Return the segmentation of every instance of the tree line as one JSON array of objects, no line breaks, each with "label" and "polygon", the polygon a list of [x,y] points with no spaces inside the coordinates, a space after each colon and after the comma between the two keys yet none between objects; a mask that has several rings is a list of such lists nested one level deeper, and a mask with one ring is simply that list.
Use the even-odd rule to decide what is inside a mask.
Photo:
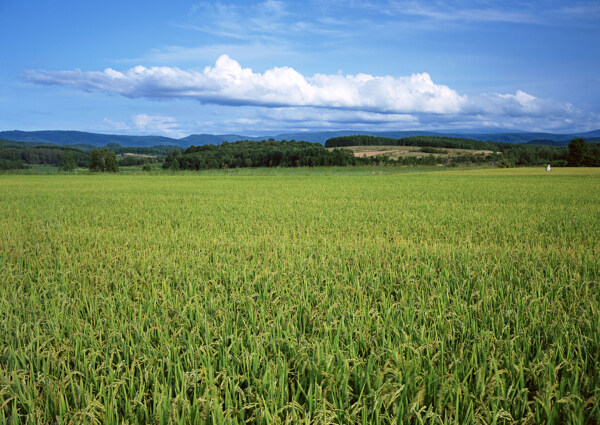
[{"label": "tree line", "polygon": [[325,147],[330,148],[356,146],[412,146],[423,147],[444,148],[497,151],[503,148],[507,148],[515,145],[515,143],[495,142],[484,142],[471,139],[440,136],[413,136],[396,139],[392,138],[378,136],[358,135],[332,137],[325,142]]},{"label": "tree line", "polygon": [[[470,139],[429,136],[418,136],[396,139],[383,137],[360,135],[344,136],[328,139],[325,144],[326,147],[372,146],[421,146],[424,153],[440,153],[443,148],[475,150],[488,150],[496,153],[487,155],[478,154],[446,157],[433,157],[435,156],[416,158],[412,157],[400,158],[395,162],[405,165],[438,164],[454,165],[467,162],[476,163],[494,163],[500,166],[519,166],[551,164],[558,166],[600,166],[600,143],[586,143],[583,138],[573,138],[567,147],[559,146],[508,143],[502,142],[483,142]],[[387,163],[394,162],[388,158]]]},{"label": "tree line", "polygon": [[[357,135],[338,137],[327,140],[324,148],[322,144],[299,141],[276,141],[271,139],[258,142],[252,141],[224,142],[219,145],[192,146],[184,150],[174,149],[170,146],[160,146],[152,148],[128,148],[115,144],[99,149],[94,147],[91,151],[65,146],[0,140],[0,170],[26,168],[30,165],[43,164],[58,166],[61,170],[70,171],[77,167],[87,167],[93,171],[117,172],[120,166],[145,165],[145,169],[150,169],[149,162],[159,161],[167,155],[162,168],[175,170],[180,169],[196,170],[216,168],[272,167],[371,165],[391,164],[404,165],[431,165],[440,164],[450,166],[465,164],[494,164],[500,166],[519,166],[551,164],[555,166],[600,166],[600,142],[588,143],[582,138],[572,139],[568,147],[558,146],[479,141],[459,138],[420,136],[397,139],[372,136]],[[424,155],[420,157],[403,157],[393,159],[385,155],[358,158],[344,147],[369,145],[419,146]],[[493,154],[447,155],[448,149],[487,150]],[[117,160],[115,153],[134,153],[140,155],[150,155],[154,157],[127,156]]]},{"label": "tree line", "polygon": [[219,145],[213,145],[191,146],[183,151],[175,150],[170,153],[163,164],[163,168],[173,170],[184,169],[191,170],[229,168],[262,167],[337,166],[355,165],[362,162],[351,151],[342,149],[327,150],[322,144],[302,141],[277,141],[270,139],[261,141],[249,141],[223,142]]},{"label": "tree line", "polygon": [[[164,158],[172,147],[160,146],[152,148],[128,148],[115,144],[100,149],[90,146],[90,150],[69,146],[0,140],[0,170],[25,169],[32,165],[48,165],[55,166],[64,171],[71,171],[77,167],[84,167],[94,171],[108,171],[113,172],[118,171],[119,166],[143,165],[149,163],[155,162]],[[132,153],[136,155],[133,156],[125,156],[117,161],[116,154]]]},{"label": "tree line", "polygon": [[74,162],[76,166],[84,167],[88,165],[89,161],[89,153],[68,146],[48,145],[33,145],[28,143],[0,140],[0,169],[21,169],[28,168],[28,165],[46,164],[49,165],[60,166],[64,161],[66,157],[70,157]]}]

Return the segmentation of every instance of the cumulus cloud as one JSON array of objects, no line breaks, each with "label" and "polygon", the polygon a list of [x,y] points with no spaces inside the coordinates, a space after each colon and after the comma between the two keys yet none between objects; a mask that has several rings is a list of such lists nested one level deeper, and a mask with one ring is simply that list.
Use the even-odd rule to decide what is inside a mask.
[{"label": "cumulus cloud", "polygon": [[310,124],[311,127],[324,127],[341,125],[346,128],[349,125],[365,125],[400,124],[418,124],[418,120],[415,116],[408,114],[388,114],[372,112],[356,111],[331,110],[319,108],[272,108],[267,110],[262,114],[262,118],[266,121],[272,121],[290,123],[300,123],[304,125]]},{"label": "cumulus cloud", "polygon": [[568,103],[561,103],[546,99],[541,99],[531,95],[518,89],[514,94],[486,93],[471,97],[465,106],[464,111],[469,113],[515,117],[520,116],[538,117],[547,116],[571,116],[578,113],[577,109]]},{"label": "cumulus cloud", "polygon": [[[26,74],[26,80],[40,84],[71,86],[88,91],[96,90],[133,98],[146,98],[159,100],[180,99],[192,99],[202,103],[235,106],[258,106],[271,111],[285,121],[295,120],[290,114],[318,122],[379,124],[391,122],[405,123],[498,122],[505,126],[507,122],[528,124],[531,129],[533,121],[563,125],[570,120],[586,119],[583,113],[571,105],[539,98],[518,89],[514,94],[488,93],[469,96],[460,94],[447,86],[435,83],[427,72],[407,76],[388,76],[327,74],[303,75],[291,67],[275,67],[260,73],[244,67],[226,55],[222,55],[213,66],[207,66],[203,71],[185,70],[174,67],[151,67],[137,66],[122,72],[110,68],[103,71],[31,71]],[[173,118],[141,114],[132,118],[132,127],[147,132],[158,132],[176,137],[181,131]]]},{"label": "cumulus cloud", "polygon": [[317,74],[311,77],[306,77],[290,67],[276,67],[261,73],[255,73],[249,68],[244,68],[236,61],[223,54],[213,66],[206,67],[203,72],[187,71],[173,67],[150,67],[137,66],[124,72],[108,69],[101,71],[84,72],[80,70],[70,71],[30,71],[24,77],[29,81],[42,84],[71,86],[90,91],[99,90],[132,98],[173,99],[193,99],[205,103],[228,105],[278,106],[305,106],[393,113],[455,113],[461,110],[466,98],[444,85],[435,84],[427,73],[396,77],[388,76],[374,76],[366,74],[348,75],[335,75]]}]

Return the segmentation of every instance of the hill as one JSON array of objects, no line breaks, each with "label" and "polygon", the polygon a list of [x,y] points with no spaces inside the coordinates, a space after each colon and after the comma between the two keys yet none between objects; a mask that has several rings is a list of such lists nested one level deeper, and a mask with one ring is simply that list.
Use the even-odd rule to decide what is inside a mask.
[{"label": "hill", "polygon": [[122,146],[145,147],[150,147],[158,145],[172,145],[182,147],[178,142],[178,140],[162,136],[138,136],[122,135],[104,134],[74,131],[49,130],[43,131],[30,131],[32,132],[14,130],[0,132],[0,139],[22,142],[45,143],[49,143],[61,145],[78,145],[105,146],[110,143],[117,143]]},{"label": "hill", "polygon": [[546,141],[555,146],[566,146],[573,137],[584,137],[588,142],[595,141],[600,141],[600,129],[586,133],[564,134],[524,132],[483,133],[466,130],[438,131],[391,131],[381,132],[348,130],[317,132],[307,132],[285,133],[261,136],[248,136],[233,134],[216,135],[212,134],[195,134],[179,139],[162,136],[143,136],[104,134],[76,131],[46,130],[42,131],[24,131],[0,131],[0,139],[22,142],[47,143],[84,147],[105,146],[110,143],[117,143],[123,146],[134,147],[173,146],[181,148],[186,148],[193,145],[219,144],[224,141],[233,142],[246,140],[257,141],[269,139],[282,140],[299,140],[324,144],[326,140],[337,137],[356,135],[364,135],[393,138],[401,138],[418,136],[466,138],[472,140],[514,143],[524,143]]}]

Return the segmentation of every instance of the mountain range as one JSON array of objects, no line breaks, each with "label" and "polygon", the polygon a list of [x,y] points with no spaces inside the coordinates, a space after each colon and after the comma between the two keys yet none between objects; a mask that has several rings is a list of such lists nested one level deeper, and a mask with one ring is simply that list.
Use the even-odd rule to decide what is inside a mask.
[{"label": "mountain range", "polygon": [[101,147],[111,143],[117,143],[122,146],[133,147],[172,146],[182,148],[186,148],[192,145],[219,144],[224,141],[233,142],[241,140],[264,140],[268,139],[283,140],[300,140],[324,144],[327,139],[335,137],[361,134],[384,137],[399,138],[414,136],[439,136],[475,139],[473,140],[518,143],[547,144],[558,146],[566,146],[573,137],[582,137],[589,141],[600,141],[600,129],[585,133],[561,134],[534,132],[509,132],[495,133],[473,132],[466,130],[438,131],[392,131],[380,132],[347,130],[335,131],[287,133],[257,137],[232,134],[219,135],[207,134],[195,134],[178,139],[162,136],[142,136],[105,134],[74,131],[49,130],[39,131],[0,131],[0,139],[22,142],[47,143],[62,145],[84,145]]}]

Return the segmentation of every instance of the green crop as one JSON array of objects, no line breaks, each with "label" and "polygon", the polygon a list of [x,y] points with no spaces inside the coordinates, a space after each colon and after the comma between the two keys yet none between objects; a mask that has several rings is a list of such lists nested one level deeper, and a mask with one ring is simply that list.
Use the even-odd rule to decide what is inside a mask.
[{"label": "green crop", "polygon": [[568,423],[600,423],[600,171],[596,169],[516,169],[370,175],[74,175],[27,176],[0,175],[0,424],[59,424],[318,423],[365,424],[388,423]]}]

